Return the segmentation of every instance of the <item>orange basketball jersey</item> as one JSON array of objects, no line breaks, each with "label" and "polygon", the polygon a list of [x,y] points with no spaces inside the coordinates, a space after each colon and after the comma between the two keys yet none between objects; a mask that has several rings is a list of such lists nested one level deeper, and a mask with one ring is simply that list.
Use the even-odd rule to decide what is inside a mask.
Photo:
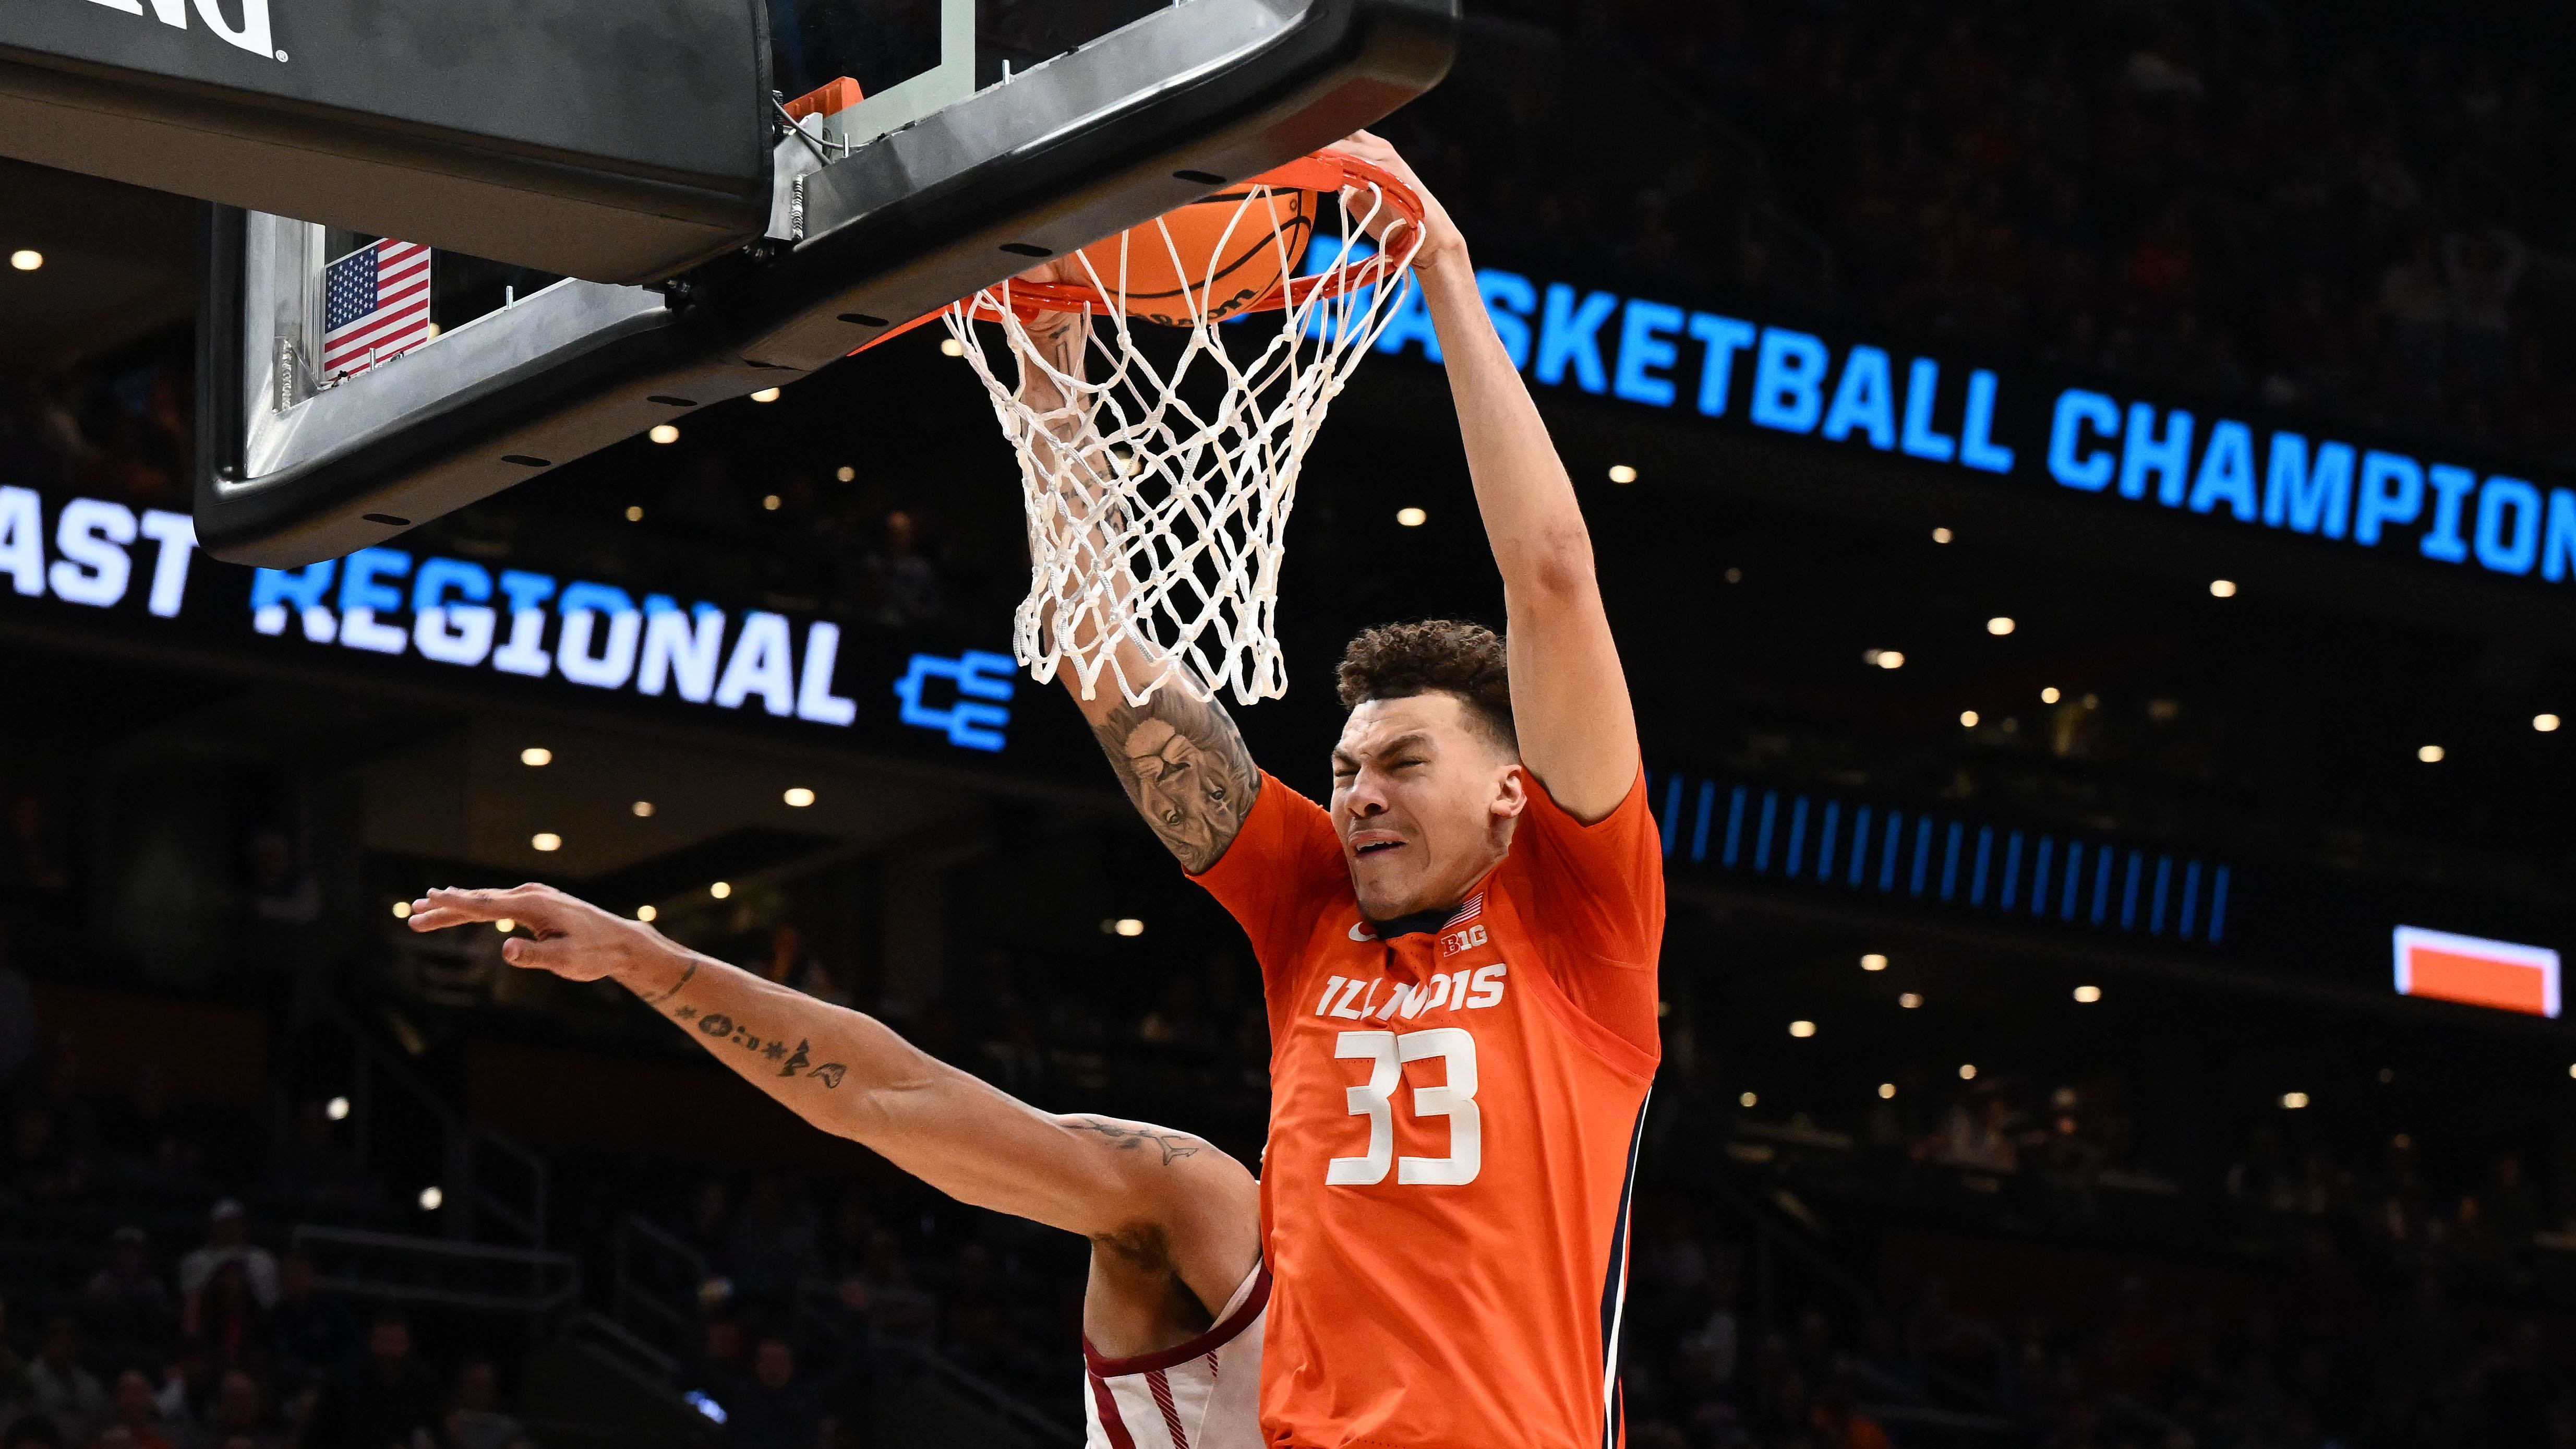
[{"label": "orange basketball jersey", "polygon": [[1271,1131],[1260,1174],[1267,1258],[1275,1275],[1260,1400],[1267,1443],[1280,1449],[1614,1449],[1622,1441],[1616,1376],[1628,1240],[1628,1199],[1648,1091],[1657,1060],[1657,962],[1664,909],[1660,848],[1641,778],[1614,814],[1588,827],[1571,818],[1534,782],[1508,855],[1451,916],[1417,931],[1391,922],[1384,937],[1360,916],[1339,840],[1325,811],[1272,777],[1225,856],[1200,879],[1248,930],[1264,971],[1273,1045]]}]

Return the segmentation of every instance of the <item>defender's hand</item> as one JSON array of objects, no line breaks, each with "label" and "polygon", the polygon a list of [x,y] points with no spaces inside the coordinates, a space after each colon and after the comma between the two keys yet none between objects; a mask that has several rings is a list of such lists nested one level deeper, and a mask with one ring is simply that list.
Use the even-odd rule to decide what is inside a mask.
[{"label": "defender's hand", "polygon": [[[1398,151],[1380,136],[1362,130],[1329,148],[1369,163],[1395,175],[1419,195],[1424,209],[1424,233],[1411,267],[1425,274],[1465,260],[1466,248],[1463,237],[1437,198],[1430,192]],[[1380,207],[1378,216],[1367,228],[1372,238],[1385,248],[1387,232],[1400,218],[1391,207]],[[1345,188],[1344,205],[1365,210],[1370,205],[1367,195]],[[1399,251],[1404,243],[1400,237],[1395,245]]]},{"label": "defender's hand", "polygon": [[544,970],[569,980],[586,981],[631,974],[679,949],[649,926],[617,916],[546,885],[529,884],[510,890],[435,889],[413,903],[409,929],[424,933],[460,925],[509,920],[530,930],[532,940],[513,936],[503,946],[504,959],[516,967]]}]

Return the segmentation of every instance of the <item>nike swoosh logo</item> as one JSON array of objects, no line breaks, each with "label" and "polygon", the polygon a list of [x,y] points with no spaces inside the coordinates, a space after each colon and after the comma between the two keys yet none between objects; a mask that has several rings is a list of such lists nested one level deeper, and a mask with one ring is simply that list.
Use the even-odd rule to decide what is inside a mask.
[{"label": "nike swoosh logo", "polygon": [[1364,922],[1355,922],[1349,928],[1348,932],[1349,938],[1355,942],[1369,942],[1378,939],[1374,934],[1366,930]]}]

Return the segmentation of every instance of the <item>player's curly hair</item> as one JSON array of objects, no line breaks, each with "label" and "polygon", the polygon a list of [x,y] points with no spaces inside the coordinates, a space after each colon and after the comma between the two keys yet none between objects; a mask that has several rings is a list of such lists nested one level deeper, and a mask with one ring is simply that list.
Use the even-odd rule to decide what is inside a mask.
[{"label": "player's curly hair", "polygon": [[1347,710],[1372,700],[1404,698],[1432,692],[1453,694],[1504,749],[1517,755],[1517,740],[1508,685],[1506,648],[1502,638],[1483,626],[1459,620],[1430,620],[1377,626],[1363,631],[1348,644],[1338,671],[1338,694]]}]

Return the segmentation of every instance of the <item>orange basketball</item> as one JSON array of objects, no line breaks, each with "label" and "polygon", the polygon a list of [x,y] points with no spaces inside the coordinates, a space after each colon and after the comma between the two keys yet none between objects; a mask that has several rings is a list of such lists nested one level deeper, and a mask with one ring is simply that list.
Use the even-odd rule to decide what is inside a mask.
[{"label": "orange basketball", "polygon": [[1234,315],[1272,292],[1302,259],[1313,230],[1317,196],[1309,190],[1282,188],[1218,193],[1084,249],[1081,253],[1112,297],[1124,289],[1125,311],[1141,319],[1166,325],[1191,326],[1194,312],[1210,321]]}]

